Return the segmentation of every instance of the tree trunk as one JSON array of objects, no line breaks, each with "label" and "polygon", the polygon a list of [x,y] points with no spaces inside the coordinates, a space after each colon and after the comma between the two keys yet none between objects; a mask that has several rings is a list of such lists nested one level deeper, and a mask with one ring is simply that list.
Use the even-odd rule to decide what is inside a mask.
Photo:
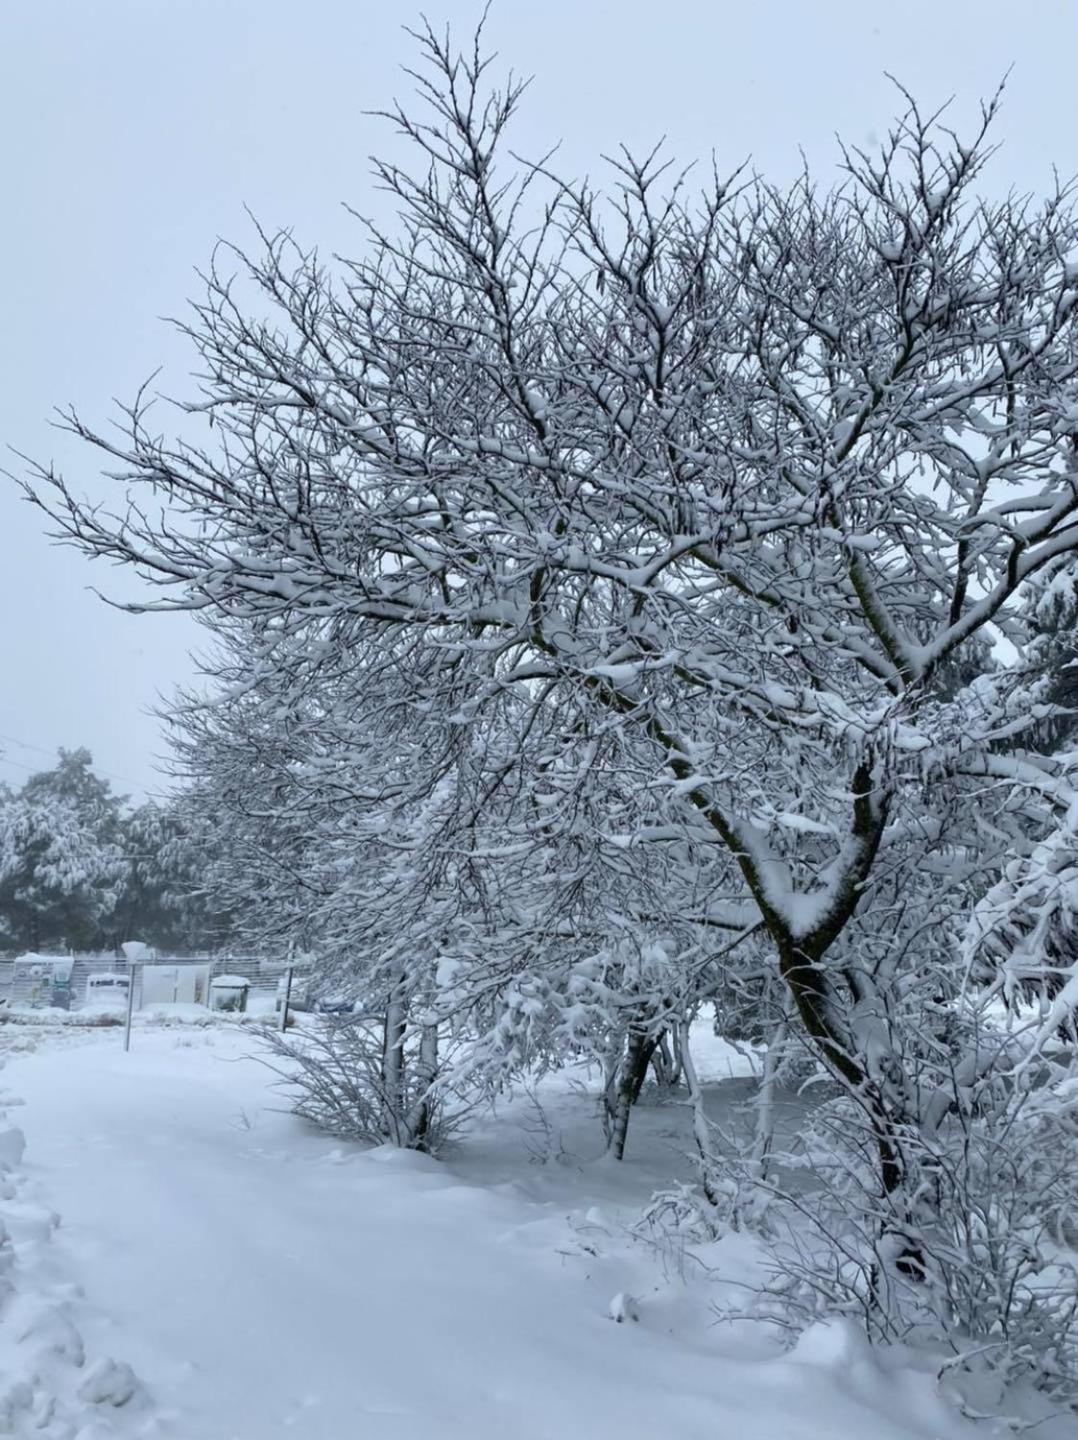
[{"label": "tree trunk", "polygon": [[652,1056],[652,1064],[657,1083],[666,1088],[673,1088],[679,1084],[681,1077],[681,1067],[675,1032],[663,1031],[656,1041]]},{"label": "tree trunk", "polygon": [[404,1109],[405,1060],[404,1051],[408,1011],[405,977],[400,976],[394,984],[387,999],[384,1026],[381,1076],[383,1087],[387,1136],[397,1144],[403,1143],[401,1124],[405,1120]]},{"label": "tree trunk", "polygon": [[884,1201],[891,1214],[881,1224],[881,1237],[894,1252],[894,1268],[907,1279],[923,1280],[926,1273],[923,1247],[917,1238],[917,1226],[910,1207],[911,1196],[901,1132],[908,1127],[865,1068],[846,1037],[841,1032],[834,1016],[835,1001],[828,978],[821,964],[824,947],[814,951],[786,939],[779,943],[780,969],[806,1031],[830,1069],[841,1079],[869,1119],[879,1159],[879,1172]]},{"label": "tree trunk", "polygon": [[682,1083],[684,1069],[683,1058],[684,1054],[683,1047],[684,1039],[688,1034],[688,1022],[683,1026],[677,1023],[670,1033],[670,1042],[672,1055],[671,1070],[671,1085],[676,1086]]},{"label": "tree trunk", "polygon": [[703,1096],[690,1048],[688,1021],[679,1023],[678,1047],[684,1076],[689,1095],[693,1121],[693,1133],[698,1155],[700,1182],[705,1197],[711,1206],[719,1208],[719,1197],[712,1180],[712,1156],[709,1130],[705,1112]]},{"label": "tree trunk", "polygon": [[769,1160],[774,1141],[774,1110],[776,1079],[788,1033],[787,1021],[785,1017],[776,1028],[767,1046],[762,1077],[756,1104],[756,1124],[751,1159],[752,1173],[755,1181],[761,1183],[766,1179]]},{"label": "tree trunk", "polygon": [[616,1096],[610,1132],[610,1149],[617,1160],[623,1159],[626,1142],[630,1111],[639,1098],[656,1041],[649,1039],[645,1031],[638,1026],[630,1029],[626,1041],[624,1056],[620,1067]]},{"label": "tree trunk", "polygon": [[408,1118],[407,1124],[408,1144],[416,1150],[425,1151],[429,1149],[432,1098],[431,1091],[438,1075],[439,1041],[438,1029],[436,1025],[423,1026],[420,1041],[420,1050],[415,1073],[415,1083],[418,1095],[418,1099]]}]

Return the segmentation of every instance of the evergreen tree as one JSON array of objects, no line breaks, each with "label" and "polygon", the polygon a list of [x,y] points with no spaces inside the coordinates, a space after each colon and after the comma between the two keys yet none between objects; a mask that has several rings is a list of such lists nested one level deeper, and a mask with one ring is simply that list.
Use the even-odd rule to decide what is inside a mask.
[{"label": "evergreen tree", "polygon": [[80,749],[70,752],[61,750],[55,768],[31,776],[18,794],[5,794],[0,811],[0,924],[6,945],[30,950],[63,948],[96,949],[102,942],[126,879],[127,868],[121,842],[120,798],[112,793],[108,782],[93,773],[90,752]]}]

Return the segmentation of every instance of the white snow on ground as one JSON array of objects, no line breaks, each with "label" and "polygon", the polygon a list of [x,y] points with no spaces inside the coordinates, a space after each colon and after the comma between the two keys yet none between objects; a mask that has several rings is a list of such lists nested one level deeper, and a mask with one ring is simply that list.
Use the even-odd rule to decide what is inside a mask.
[{"label": "white snow on ground", "polygon": [[108,1437],[147,1437],[162,1434],[152,1404],[129,1364],[85,1342],[77,1322],[82,1293],[71,1277],[64,1250],[53,1243],[61,1218],[43,1203],[38,1187],[23,1168],[24,1135],[11,1116],[20,1101],[0,1087],[0,1435],[55,1440],[104,1440]]},{"label": "white snow on ground", "polygon": [[[8,1224],[31,1195],[15,1270],[23,1297],[0,1312],[0,1369],[9,1392],[27,1368],[11,1370],[25,1304],[54,1306],[40,1346],[65,1405],[72,1396],[85,1412],[66,1429],[0,1427],[1,1434],[76,1437],[159,1435],[181,1440],[362,1440],[634,1440],[674,1434],[681,1440],[951,1440],[1003,1432],[959,1419],[936,1392],[933,1374],[896,1354],[872,1353],[851,1328],[819,1326],[786,1356],[758,1328],[717,1326],[711,1306],[717,1288],[744,1277],[752,1258],[737,1236],[710,1248],[706,1278],[695,1263],[633,1240],[628,1232],[650,1190],[684,1172],[684,1117],[674,1106],[641,1109],[624,1166],[599,1157],[600,1139],[589,1098],[562,1082],[547,1089],[543,1126],[527,1101],[502,1110],[446,1162],[386,1149],[368,1151],[327,1141],[284,1112],[267,1070],[251,1059],[252,1033],[235,1028],[140,1028],[128,1055],[116,1030],[52,1029],[35,1042],[23,1026],[0,1028],[0,1045],[17,1045],[2,1078],[28,1102],[20,1114],[29,1145],[3,1209]],[[94,1395],[129,1382],[128,1371],[93,1365],[101,1357],[124,1357],[149,1393],[120,1408]],[[65,1224],[54,1232],[39,1207],[40,1192],[62,1211]],[[91,1361],[79,1366],[78,1331]]]}]

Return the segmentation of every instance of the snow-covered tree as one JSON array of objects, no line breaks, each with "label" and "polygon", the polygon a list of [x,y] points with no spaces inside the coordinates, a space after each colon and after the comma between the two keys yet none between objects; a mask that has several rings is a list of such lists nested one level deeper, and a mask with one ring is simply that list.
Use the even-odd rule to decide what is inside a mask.
[{"label": "snow-covered tree", "polygon": [[208,889],[216,857],[211,836],[193,834],[187,798],[179,792],[165,801],[148,801],[123,813],[120,824],[122,842],[127,868],[123,887],[109,925],[114,944],[129,939],[142,939],[160,950],[179,954],[217,950],[231,939],[231,918],[217,906]]},{"label": "snow-covered tree", "polygon": [[87,749],[69,752],[61,750],[55,768],[32,775],[18,792],[5,789],[0,795],[0,939],[5,948],[114,949],[127,939],[139,939],[165,949],[214,948],[228,932],[228,919],[208,905],[204,877],[214,858],[206,843],[195,844],[185,821],[183,797],[130,807],[95,770]]},{"label": "snow-covered tree", "polygon": [[121,843],[119,799],[112,794],[108,783],[93,773],[91,755],[82,749],[72,752],[60,751],[56,768],[30,776],[20,792],[6,794],[0,802],[0,919],[8,947],[35,949],[53,946],[89,948],[98,942],[122,892],[127,869]]},{"label": "snow-covered tree", "polygon": [[[461,929],[493,886],[497,920],[514,910],[537,932],[535,884],[523,904],[499,855],[515,844],[517,869],[605,841],[603,854],[678,853],[700,864],[709,922],[757,938],[791,1017],[868,1128],[893,1269],[911,1279],[925,1274],[926,1147],[937,1091],[918,1080],[926,1046],[907,1026],[911,995],[956,996],[945,925],[1021,826],[989,824],[1034,793],[1052,814],[1071,803],[1063,753],[1032,754],[1025,678],[991,661],[992,636],[1025,646],[1024,587],[1078,548],[1078,221],[1062,188],[1042,202],[977,196],[996,100],[964,139],[909,102],[878,154],[844,150],[842,183],[825,192],[808,175],[791,189],[740,173],[695,188],[654,156],[614,161],[609,195],[510,158],[505,137],[523,87],[493,87],[479,50],[459,57],[426,31],[422,110],[390,116],[416,149],[416,166],[376,165],[377,181],[400,202],[396,228],[367,227],[363,253],[333,270],[286,235],[265,236],[261,254],[219,259],[186,328],[205,376],[183,439],[165,440],[139,397],[121,439],[69,417],[130,497],[115,515],[85,504],[48,469],[28,487],[62,537],[91,555],[134,566],[157,587],[149,607],[191,609],[266,638],[266,657],[353,672],[352,705],[380,695],[397,727],[374,722],[342,799],[342,826],[360,824],[372,764],[380,825],[387,786],[417,801],[393,823],[434,826],[494,813],[509,783],[515,819],[531,804],[541,816],[452,868],[444,848],[425,881],[401,861],[398,893]],[[549,893],[572,920],[573,867],[564,865]],[[680,890],[669,859],[651,870],[672,885],[658,909],[663,925]],[[571,812],[581,797],[610,816],[574,832]],[[477,893],[462,909],[450,889],[466,871]],[[593,755],[614,756],[621,784],[607,785]],[[285,706],[276,721],[287,737],[305,722]],[[623,904],[609,867],[608,910]]]}]

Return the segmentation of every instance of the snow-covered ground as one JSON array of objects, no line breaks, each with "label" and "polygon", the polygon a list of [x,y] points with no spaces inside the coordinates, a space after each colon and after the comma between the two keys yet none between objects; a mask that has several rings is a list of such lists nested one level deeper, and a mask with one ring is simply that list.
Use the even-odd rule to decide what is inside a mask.
[{"label": "snow-covered ground", "polygon": [[[684,1115],[674,1106],[643,1107],[633,1121],[629,1155],[621,1167],[604,1157],[590,1098],[564,1079],[539,1090],[544,1119],[528,1099],[503,1108],[444,1162],[385,1149],[364,1152],[314,1134],[285,1112],[266,1069],[252,1059],[253,1032],[230,1027],[140,1028],[127,1055],[118,1030],[0,1028],[7,1059],[0,1092],[25,1099],[16,1115],[29,1144],[24,1158],[12,1139],[0,1213],[14,1233],[13,1295],[0,1313],[0,1392],[37,1376],[36,1409],[0,1407],[0,1434],[84,1440],[155,1435],[180,1440],[360,1440],[635,1440],[670,1434],[682,1440],[949,1440],[998,1432],[960,1419],[937,1393],[932,1372],[897,1354],[871,1353],[851,1329],[818,1326],[785,1356],[759,1327],[717,1325],[712,1302],[752,1267],[751,1250],[735,1236],[708,1249],[706,1263],[633,1239],[630,1232],[650,1191],[686,1172]],[[141,1384],[127,1405],[114,1403],[130,1382],[128,1363]],[[20,1338],[35,1315],[41,1334]],[[64,1216],[55,1229],[44,1201]]]}]

